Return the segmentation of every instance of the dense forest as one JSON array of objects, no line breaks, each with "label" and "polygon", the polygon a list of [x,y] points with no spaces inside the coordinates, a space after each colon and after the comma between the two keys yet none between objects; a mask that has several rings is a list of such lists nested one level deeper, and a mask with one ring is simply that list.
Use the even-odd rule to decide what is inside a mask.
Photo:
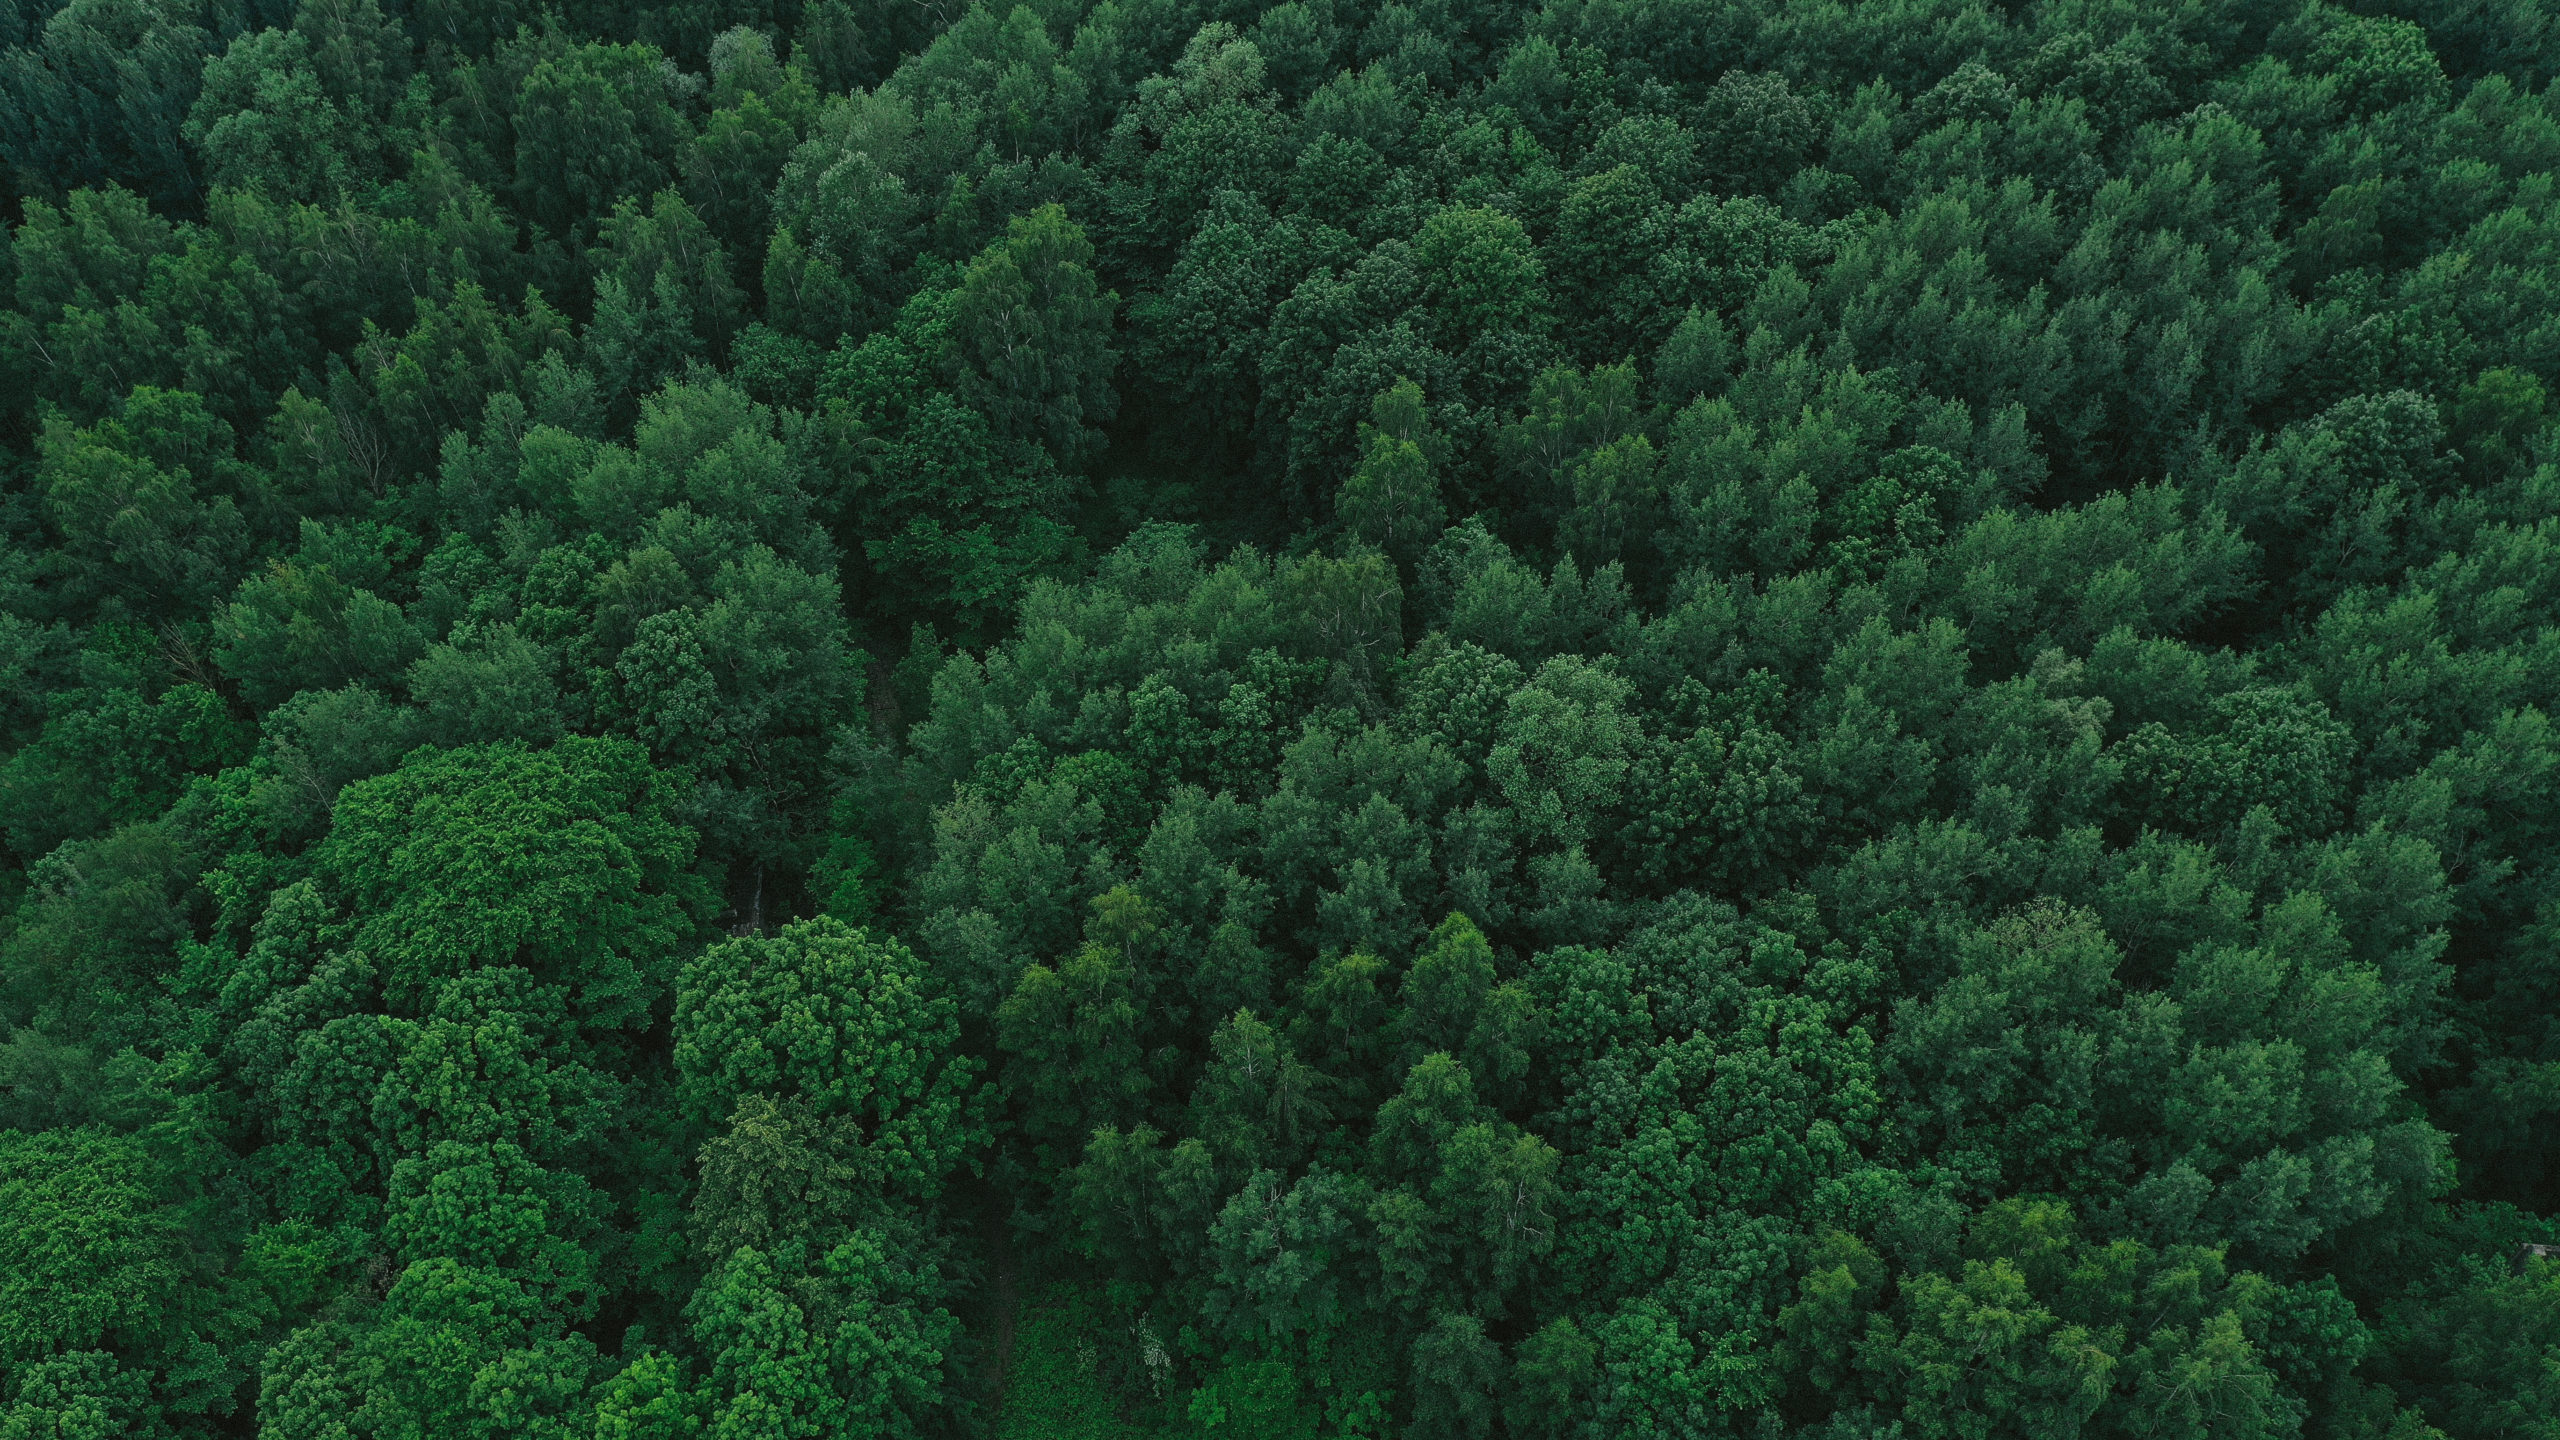
[{"label": "dense forest", "polygon": [[2530,0],[1178,0],[0,0],[0,1437],[1438,1440],[2560,1440],[2560,1058],[2560,7]]}]

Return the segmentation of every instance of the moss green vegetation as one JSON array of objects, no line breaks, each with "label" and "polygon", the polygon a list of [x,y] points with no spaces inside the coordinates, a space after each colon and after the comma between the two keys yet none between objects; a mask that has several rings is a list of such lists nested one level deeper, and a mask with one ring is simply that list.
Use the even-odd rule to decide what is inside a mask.
[{"label": "moss green vegetation", "polygon": [[1056,1286],[1011,1319],[1010,1346],[1001,1363],[1001,1416],[994,1430],[1004,1440],[1125,1440],[1153,1433],[1164,1413],[1162,1388],[1144,1366],[1146,1340],[1118,1324],[1111,1308],[1080,1288]]},{"label": "moss green vegetation", "polygon": [[2560,1132],[2560,19],[2548,0],[0,0],[0,1440],[2560,1440]]}]

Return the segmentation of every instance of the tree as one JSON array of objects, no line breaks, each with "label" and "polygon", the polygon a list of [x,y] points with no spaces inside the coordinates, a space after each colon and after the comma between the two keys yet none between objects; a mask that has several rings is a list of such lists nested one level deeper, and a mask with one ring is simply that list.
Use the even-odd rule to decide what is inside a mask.
[{"label": "tree", "polygon": [[876,1234],[859,1232],[810,1264],[791,1246],[771,1260],[753,1249],[742,1249],[698,1292],[690,1310],[693,1330],[712,1357],[708,1386],[715,1397],[706,1431],[711,1436],[750,1435],[817,1436],[851,1430],[896,1437],[916,1435],[941,1397],[945,1348],[957,1337],[958,1323],[938,1305],[938,1278]]},{"label": "tree", "polygon": [[952,1052],[959,1032],[956,1008],[906,947],[826,916],[787,926],[771,939],[742,938],[714,947],[686,966],[677,990],[675,1061],[685,1108],[699,1121],[723,1120],[747,1096],[804,1100],[813,1115],[852,1119],[864,1138],[854,1163],[874,1187],[925,1200],[935,1196],[980,1137],[971,1064]]},{"label": "tree", "polygon": [[215,37],[195,21],[205,17],[178,6],[89,3],[56,12],[34,33],[13,36],[6,57],[6,130],[13,192],[54,199],[81,188],[111,185],[130,189],[165,206],[192,208],[202,198],[181,149],[182,127],[198,89],[200,71]]},{"label": "tree", "polygon": [[63,694],[44,729],[0,766],[0,827],[23,864],[37,861],[65,840],[90,838],[119,825],[140,823],[163,812],[179,797],[186,776],[245,758],[249,737],[209,689],[182,684],[148,700],[137,690],[117,688],[98,695]]},{"label": "tree", "polygon": [[[733,281],[726,249],[692,207],[674,191],[659,191],[646,208],[626,198],[598,223],[601,254],[597,264],[601,330],[611,324],[627,330],[626,353],[612,358],[628,368],[621,388],[637,395],[681,374],[687,362],[720,357],[744,322],[744,296]],[[610,323],[600,310],[609,295],[626,312]]]},{"label": "tree", "polygon": [[1790,177],[1813,144],[1814,116],[1802,97],[1795,94],[1784,76],[1735,70],[1719,77],[1702,107],[1701,144],[1713,176],[1736,190],[1770,191]]},{"label": "tree", "polygon": [[1376,399],[1371,423],[1362,427],[1368,451],[1343,487],[1335,507],[1344,524],[1357,538],[1394,556],[1407,568],[1445,527],[1445,512],[1429,452],[1439,447],[1425,417],[1421,389],[1410,380],[1403,380]]},{"label": "tree", "polygon": [[0,1216],[5,1216],[5,1249],[0,1249],[0,1293],[8,1294],[10,1321],[0,1339],[13,1369],[58,1356],[68,1358],[110,1344],[128,1353],[147,1354],[179,1323],[170,1312],[183,1281],[183,1233],[153,1196],[150,1161],[131,1139],[95,1129],[0,1134]]},{"label": "tree", "polygon": [[1416,269],[1424,278],[1434,341],[1453,352],[1488,334],[1514,331],[1535,337],[1548,321],[1544,266],[1523,227],[1514,218],[1486,209],[1450,208],[1433,215],[1414,239],[1413,256]]},{"label": "tree", "polygon": [[26,0],[0,19],[0,1201],[0,1437],[1086,1434],[2499,1440],[2547,1433],[2560,1041],[2560,749],[2556,28],[2538,5],[2028,6],[1012,3]]},{"label": "tree", "polygon": [[244,580],[236,600],[219,617],[217,659],[256,704],[270,708],[300,691],[333,689],[347,684],[393,680],[419,655],[417,633],[398,609],[369,590],[346,585],[323,563],[304,565],[279,560],[263,575]]},{"label": "tree", "polygon": [[313,66],[309,41],[294,31],[269,30],[241,36],[204,66],[204,85],[184,125],[187,138],[204,156],[211,182],[285,201],[328,202],[371,175],[369,142],[324,91]]},{"label": "tree", "polygon": [[232,458],[233,437],[192,393],[161,391],[145,386],[124,397],[114,416],[94,427],[76,429],[58,419],[43,433],[40,485],[68,554],[83,564],[82,587],[123,601],[145,614],[203,610],[236,576],[249,539],[238,501],[250,477]]},{"label": "tree", "polygon": [[419,752],[393,773],[349,786],[339,797],[330,834],[317,853],[317,874],[358,921],[360,940],[381,962],[386,992],[397,1004],[419,1007],[441,982],[475,967],[521,961],[543,982],[566,985],[580,1024],[605,1027],[641,1026],[675,979],[675,953],[697,935],[707,898],[691,868],[694,836],[671,818],[678,794],[629,742],[570,736],[539,752],[505,744]]},{"label": "tree", "polygon": [[996,1013],[1000,1046],[1020,1058],[1006,1065],[1005,1086],[1020,1098],[1023,1129],[1050,1144],[1064,1144],[1101,1126],[1128,1119],[1152,1085],[1143,1065],[1138,1033],[1140,1014],[1132,993],[1133,977],[1122,948],[1090,941],[1055,969],[1036,963],[1026,968]]},{"label": "tree", "polygon": [[582,242],[621,197],[655,193],[665,183],[676,144],[689,132],[685,121],[670,102],[657,53],[647,46],[591,43],[536,54],[513,101],[513,180],[524,212],[557,234]]},{"label": "tree", "polygon": [[1446,1315],[1425,1332],[1415,1348],[1414,1369],[1416,1387],[1415,1428],[1421,1435],[1479,1437],[1490,1433],[1497,1413],[1493,1393],[1502,1363],[1498,1349],[1483,1335],[1481,1322],[1474,1316]]},{"label": "tree", "polygon": [[1091,458],[1117,403],[1109,384],[1116,358],[1109,341],[1117,293],[1100,292],[1092,272],[1093,248],[1061,206],[1048,205],[1012,222],[1004,240],[980,253],[962,273],[951,301],[947,332],[958,395],[984,415],[996,441],[1041,444],[1061,471],[1073,474]]}]

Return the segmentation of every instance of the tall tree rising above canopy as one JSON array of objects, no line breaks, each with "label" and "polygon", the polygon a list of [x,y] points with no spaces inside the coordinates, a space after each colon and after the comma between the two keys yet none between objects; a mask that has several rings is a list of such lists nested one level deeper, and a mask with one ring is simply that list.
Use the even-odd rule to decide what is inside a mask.
[{"label": "tall tree rising above canopy", "polygon": [[0,18],[0,1437],[1141,1440],[2555,1440],[2559,1431],[2560,953],[2560,23],[2544,0],[1392,3],[314,0],[16,0]]}]

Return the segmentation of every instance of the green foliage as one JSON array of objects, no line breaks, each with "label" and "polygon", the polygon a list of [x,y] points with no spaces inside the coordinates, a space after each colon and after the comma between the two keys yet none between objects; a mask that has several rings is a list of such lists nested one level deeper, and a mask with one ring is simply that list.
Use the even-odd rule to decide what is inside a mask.
[{"label": "green foliage", "polygon": [[[1061,1287],[1023,1309],[1006,1367],[1004,1407],[996,1431],[1007,1440],[1111,1440],[1145,1431],[1123,1417],[1121,1398],[1113,1393],[1112,1379],[1131,1370],[1143,1376],[1172,1363],[1159,1340],[1151,1351],[1134,1326],[1128,1334],[1116,1333],[1107,1310],[1091,1296]],[[1144,1399],[1160,1399],[1162,1383],[1158,1377]],[[1106,1346],[1115,1362],[1106,1368]]]},{"label": "green foliage", "polygon": [[931,1271],[903,1263],[894,1244],[860,1230],[810,1265],[791,1246],[770,1259],[753,1249],[739,1249],[705,1283],[689,1306],[693,1333],[711,1358],[707,1385],[715,1397],[704,1433],[713,1436],[816,1436],[850,1431],[904,1438],[918,1435],[941,1399],[943,1351],[957,1336],[958,1324],[933,1302],[939,1286]]},{"label": "green foliage", "polygon": [[5,1352],[13,1369],[50,1357],[92,1350],[106,1340],[141,1349],[167,1320],[166,1309],[181,1278],[181,1237],[151,1193],[149,1161],[132,1141],[91,1128],[0,1135],[0,1231],[8,1237],[0,1268],[8,1296]]},{"label": "green foliage", "polygon": [[421,753],[394,772],[342,791],[317,866],[322,882],[361,920],[355,939],[377,958],[388,995],[413,1006],[448,979],[488,965],[522,964],[543,983],[565,985],[584,1023],[603,1026],[641,1025],[673,981],[677,953],[698,934],[699,880],[691,873],[692,835],[668,817],[677,800],[672,788],[628,742],[571,737],[541,752],[501,746]]},{"label": "green foliage", "polygon": [[0,15],[0,1436],[1022,1436],[2495,1439],[2551,1436],[2560,1097],[2560,627],[2558,30],[2535,4],[2167,6],[1042,3],[33,0]]},{"label": "green foliage", "polygon": [[799,1098],[817,1114],[848,1117],[865,1137],[861,1163],[879,1187],[929,1200],[981,1137],[977,1131],[971,1064],[953,1051],[959,1034],[956,1005],[934,986],[913,954],[895,939],[881,940],[827,916],[788,926],[772,939],[732,939],[688,963],[677,987],[674,1060],[684,1104],[697,1119],[717,1119],[750,1093]]},{"label": "green foliage", "polygon": [[1061,207],[1049,204],[1012,223],[1004,240],[981,253],[962,271],[950,308],[948,345],[956,366],[957,394],[984,415],[997,443],[1028,441],[1043,445],[1062,470],[1075,471],[1102,438],[1097,426],[1112,414],[1110,323],[1116,295],[1098,292],[1091,269],[1093,248]]},{"label": "green foliage", "polygon": [[67,552],[86,561],[92,585],[148,614],[200,612],[224,588],[246,549],[247,539],[235,492],[244,476],[230,457],[234,439],[194,393],[164,392],[144,386],[124,398],[115,416],[93,427],[75,428],[59,417],[47,426],[41,444],[40,488]]},{"label": "green foliage", "polygon": [[89,837],[116,826],[161,815],[176,798],[188,773],[216,769],[245,757],[247,736],[216,694],[201,685],[175,685],[150,701],[133,688],[57,694],[43,730],[0,767],[0,823],[17,855],[40,858],[64,840]]},{"label": "green foliage", "polygon": [[1436,439],[1429,431],[1420,388],[1408,379],[1379,396],[1373,408],[1373,425],[1363,426],[1367,449],[1360,465],[1345,483],[1335,508],[1352,536],[1389,553],[1409,567],[1421,549],[1445,529],[1446,517],[1430,454]]}]

